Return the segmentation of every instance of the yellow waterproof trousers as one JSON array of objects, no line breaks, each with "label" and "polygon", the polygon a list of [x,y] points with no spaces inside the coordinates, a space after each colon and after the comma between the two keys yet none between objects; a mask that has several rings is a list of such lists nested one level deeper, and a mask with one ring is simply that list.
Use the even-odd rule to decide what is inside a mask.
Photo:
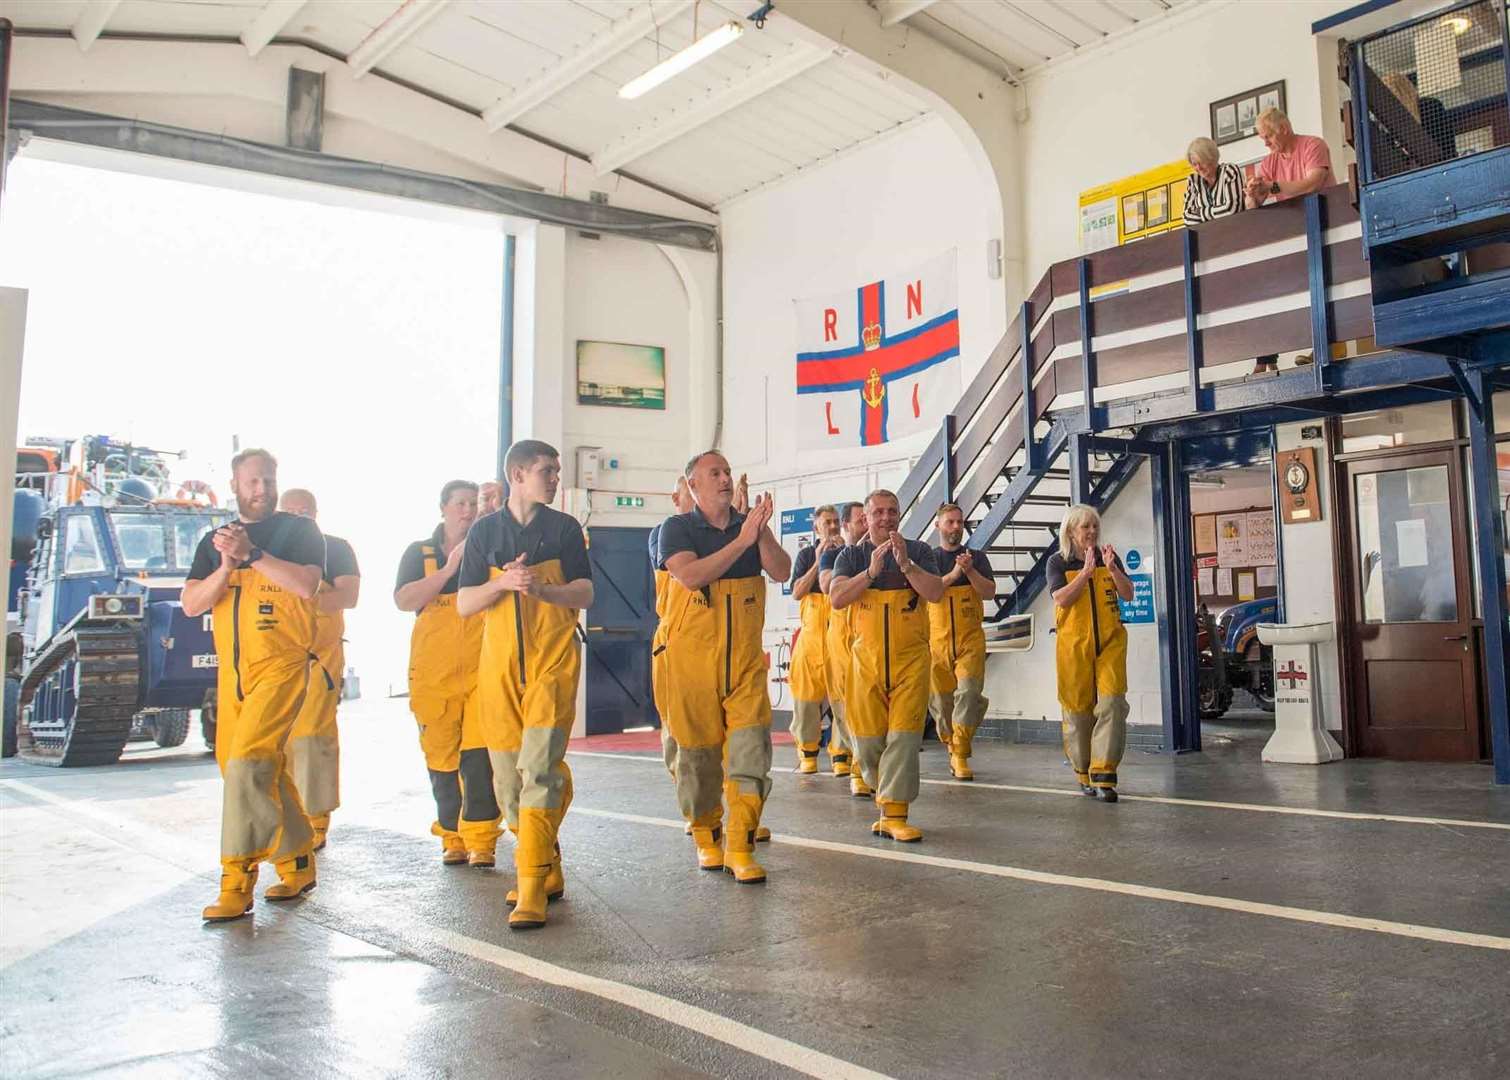
[{"label": "yellow waterproof trousers", "polygon": [[849,669],[852,662],[852,607],[839,611],[830,610],[825,637],[825,655],[826,683],[832,717],[829,749],[831,756],[837,755],[843,760],[853,754],[853,741],[847,725],[847,702],[846,691]]},{"label": "yellow waterproof trousers", "polygon": [[[515,866],[521,877],[545,877],[556,855],[557,834],[572,799],[572,777],[563,757],[575,718],[581,654],[576,634],[578,612],[513,591],[500,598],[485,614],[478,682],[483,734],[491,762],[496,797],[511,830],[517,835]],[[550,560],[530,566],[538,583],[557,585],[564,583],[560,560]],[[492,578],[504,572],[494,567]]]},{"label": "yellow waterproof trousers", "polygon": [[884,590],[868,589],[849,607],[854,634],[852,659],[847,688],[847,720],[855,752],[855,763],[865,783],[875,790],[878,802],[913,803],[920,788],[918,759],[928,704],[930,659],[926,605],[911,589]]},{"label": "yellow waterproof trousers", "polygon": [[793,699],[792,735],[800,757],[817,759],[821,737],[821,720],[823,703],[828,694],[826,666],[826,636],[830,607],[828,597],[815,588],[800,600],[801,628],[791,655],[790,683]]},{"label": "yellow waterproof trousers", "polygon": [[664,762],[668,771],[675,778],[676,744],[667,721],[667,711],[666,696],[668,692],[669,676],[666,659],[664,606],[670,574],[662,569],[654,569],[655,609],[658,620],[651,644],[651,669],[652,697],[659,719]]},{"label": "yellow waterproof trousers", "polygon": [[1127,633],[1121,622],[1114,581],[1109,570],[1097,566],[1090,583],[1069,607],[1056,607],[1056,664],[1065,753],[1082,785],[1116,787],[1118,766],[1125,748],[1127,707]]},{"label": "yellow waterproof trousers", "polygon": [[948,587],[941,602],[929,604],[931,668],[930,673],[930,705],[941,740],[949,744],[952,753],[964,759],[970,756],[975,732],[984,717],[989,702],[983,695],[986,650],[983,626],[983,604],[974,587],[968,583]]},{"label": "yellow waterproof trousers", "polygon": [[309,665],[306,695],[291,734],[288,748],[293,776],[312,826],[317,829],[328,829],[329,816],[339,805],[339,743],[337,716],[344,665],[343,635],[344,631],[344,612],[317,613],[315,644]]},{"label": "yellow waterproof trousers", "polygon": [[722,579],[698,590],[688,590],[673,579],[668,587],[666,618],[666,661],[672,689],[666,696],[666,718],[676,744],[675,775],[679,808],[694,829],[720,830],[728,803],[727,852],[751,852],[771,782],[771,711],[762,638],[765,608],[765,583],[762,577]]},{"label": "yellow waterproof trousers", "polygon": [[282,589],[251,566],[232,571],[227,590],[212,611],[213,634],[218,657],[216,758],[224,780],[221,861],[225,868],[244,872],[262,861],[282,861],[312,854],[313,834],[291,768],[288,743],[306,693],[309,653],[314,641],[314,604]]}]

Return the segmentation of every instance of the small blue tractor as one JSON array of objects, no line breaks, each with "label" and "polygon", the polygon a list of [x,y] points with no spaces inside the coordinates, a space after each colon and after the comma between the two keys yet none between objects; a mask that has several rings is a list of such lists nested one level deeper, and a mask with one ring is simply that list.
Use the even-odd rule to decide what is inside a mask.
[{"label": "small blue tractor", "polygon": [[177,746],[187,738],[192,710],[199,710],[206,742],[213,747],[216,662],[209,617],[186,618],[180,606],[180,593],[200,537],[233,517],[213,504],[213,496],[203,484],[189,483],[167,499],[167,455],[98,437],[50,442],[72,461],[63,469],[59,455],[19,454],[22,470],[32,458],[41,465],[17,474],[10,610],[18,616],[19,629],[8,637],[10,646],[19,646],[20,669],[7,672],[4,752],[56,767],[115,763],[129,739],[151,737],[161,746]]},{"label": "small blue tractor", "polygon": [[1215,719],[1225,714],[1232,704],[1235,690],[1246,690],[1259,708],[1271,714],[1274,710],[1274,684],[1271,648],[1257,638],[1257,624],[1276,621],[1277,601],[1270,597],[1239,603],[1225,609],[1219,617],[1212,616],[1203,603],[1197,613],[1199,669],[1198,695],[1201,719]]}]

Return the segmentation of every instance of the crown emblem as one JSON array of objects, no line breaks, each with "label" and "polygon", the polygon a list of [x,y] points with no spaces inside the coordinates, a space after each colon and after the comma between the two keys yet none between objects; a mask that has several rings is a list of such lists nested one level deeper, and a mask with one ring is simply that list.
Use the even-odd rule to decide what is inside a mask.
[{"label": "crown emblem", "polygon": [[869,351],[878,348],[881,342],[881,328],[879,324],[872,324],[864,327],[862,333],[862,341],[864,350]]}]

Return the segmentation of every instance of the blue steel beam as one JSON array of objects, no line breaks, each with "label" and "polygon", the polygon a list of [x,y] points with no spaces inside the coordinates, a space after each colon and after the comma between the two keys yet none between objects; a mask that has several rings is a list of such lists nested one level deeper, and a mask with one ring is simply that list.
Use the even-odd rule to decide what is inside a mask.
[{"label": "blue steel beam", "polygon": [[1090,487],[1088,449],[1087,442],[1090,437],[1077,432],[1069,434],[1068,441],[1069,475],[1070,497],[1073,504],[1085,503],[1089,496]]},{"label": "blue steel beam", "polygon": [[1197,230],[1187,227],[1183,232],[1183,269],[1187,348],[1187,373],[1191,410],[1198,414],[1207,410],[1207,396],[1203,390],[1200,377],[1203,364],[1203,345],[1198,326],[1199,283],[1194,269],[1197,258]]},{"label": "blue steel beam", "polygon": [[1314,385],[1317,393],[1324,393],[1330,385],[1331,347],[1328,311],[1324,237],[1325,231],[1325,210],[1320,194],[1314,193],[1305,198],[1308,277],[1311,316],[1313,372]]},{"label": "blue steel beam", "polygon": [[[990,546],[1015,513],[1021,502],[1033,489],[1042,478],[1042,473],[1024,469],[1019,471],[974,530],[968,545],[971,550],[982,550]],[[1041,461],[1052,462],[1064,449],[1068,440],[1067,427],[1056,423],[1040,445]]]},{"label": "blue steel beam", "polygon": [[1510,670],[1510,639],[1506,623],[1505,529],[1498,496],[1499,480],[1495,441],[1496,433],[1491,386],[1482,369],[1470,369],[1466,374],[1478,406],[1467,409],[1470,441],[1470,460],[1475,496],[1473,510],[1476,528],[1476,554],[1482,606],[1485,704],[1490,728],[1496,784],[1510,784]]},{"label": "blue steel beam", "polygon": [[1089,292],[1089,259],[1082,257],[1078,262],[1079,313],[1081,342],[1082,386],[1084,420],[1082,429],[1092,432],[1097,430],[1094,391],[1096,383],[1096,363],[1092,346],[1093,322]]},{"label": "blue steel beam", "polygon": [[1195,662],[1194,603],[1189,575],[1183,572],[1191,541],[1187,477],[1182,470],[1179,442],[1154,445],[1151,460],[1155,533],[1157,537],[1154,595],[1160,654],[1166,661],[1159,665],[1165,750],[1172,753],[1197,751],[1201,748],[1196,689],[1193,667]]}]

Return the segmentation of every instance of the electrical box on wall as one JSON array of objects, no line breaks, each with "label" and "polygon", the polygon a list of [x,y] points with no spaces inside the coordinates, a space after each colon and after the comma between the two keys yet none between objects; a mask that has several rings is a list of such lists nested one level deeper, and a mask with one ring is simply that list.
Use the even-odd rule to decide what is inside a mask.
[{"label": "electrical box on wall", "polygon": [[599,476],[602,455],[599,447],[579,446],[576,451],[577,464],[576,487],[591,488],[596,486]]}]

